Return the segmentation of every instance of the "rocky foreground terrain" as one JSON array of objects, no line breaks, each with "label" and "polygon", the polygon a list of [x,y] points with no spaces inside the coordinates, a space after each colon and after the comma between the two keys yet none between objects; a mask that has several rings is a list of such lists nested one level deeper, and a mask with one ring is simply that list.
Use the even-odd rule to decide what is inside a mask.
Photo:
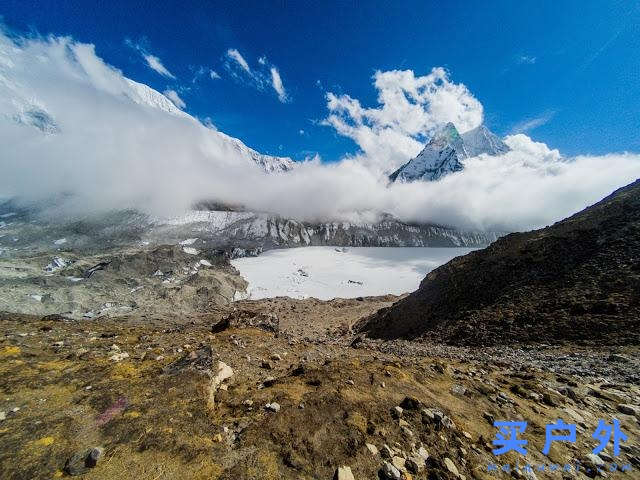
[{"label": "rocky foreground terrain", "polygon": [[[61,316],[1,315],[0,320],[0,479],[53,478],[82,475],[86,479],[174,479],[178,478],[227,479],[402,479],[578,478],[637,478],[640,461],[640,388],[638,347],[602,348],[546,345],[512,346],[483,350],[416,342],[371,340],[352,333],[353,323],[398,299],[393,297],[327,301],[279,299],[237,302],[232,305],[212,307],[208,314],[174,314],[68,319]],[[493,454],[494,420],[527,420],[528,455],[524,457],[513,452],[497,457]],[[615,458],[611,445],[597,456],[590,452],[598,443],[591,437],[600,418],[610,423],[616,417],[628,438]],[[546,424],[560,419],[577,426],[577,443],[554,442],[548,457],[542,455]],[[580,472],[540,472],[536,466],[577,462],[582,464]],[[490,472],[490,465],[522,467],[529,462],[534,471]],[[628,471],[608,472],[614,462]]]}]

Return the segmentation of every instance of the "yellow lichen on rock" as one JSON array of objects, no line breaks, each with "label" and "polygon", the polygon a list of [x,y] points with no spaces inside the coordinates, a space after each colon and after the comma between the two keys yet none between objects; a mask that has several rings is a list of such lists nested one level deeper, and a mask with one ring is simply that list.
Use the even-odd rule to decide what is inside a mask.
[{"label": "yellow lichen on rock", "polygon": [[15,356],[20,355],[21,351],[20,347],[14,346],[6,346],[1,350],[0,351],[0,356],[3,357],[11,356]]},{"label": "yellow lichen on rock", "polygon": [[33,445],[38,446],[48,446],[54,443],[54,437],[50,436],[46,436],[34,441],[33,440]]}]

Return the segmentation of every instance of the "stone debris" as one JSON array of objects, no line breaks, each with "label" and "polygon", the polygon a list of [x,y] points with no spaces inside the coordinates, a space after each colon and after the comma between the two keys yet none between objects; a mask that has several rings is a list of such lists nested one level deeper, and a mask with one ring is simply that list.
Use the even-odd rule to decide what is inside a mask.
[{"label": "stone debris", "polygon": [[387,462],[386,460],[383,464],[382,471],[383,478],[390,480],[402,480],[402,475],[399,469],[395,467],[392,463]]},{"label": "stone debris", "polygon": [[629,415],[633,415],[639,418],[640,420],[640,406],[633,405],[629,404],[618,404],[617,407],[618,411],[624,414]]},{"label": "stone debris", "polygon": [[399,406],[395,406],[392,410],[392,412],[391,413],[394,418],[401,418],[403,414],[403,408]]},{"label": "stone debris", "polygon": [[215,408],[215,395],[218,390],[224,386],[223,383],[234,375],[233,369],[225,363],[219,360],[217,363],[216,373],[211,373],[211,379],[209,385],[209,389],[208,404],[210,408]]},{"label": "stone debris", "polygon": [[125,352],[118,352],[120,353],[116,353],[110,356],[109,359],[115,362],[119,362],[128,358],[129,358],[129,353]]},{"label": "stone debris", "polygon": [[377,447],[374,445],[370,443],[365,443],[365,445],[367,449],[373,456],[378,455],[379,452]]},{"label": "stone debris", "polygon": [[417,455],[411,455],[405,460],[405,465],[408,471],[414,474],[416,474],[424,470],[425,466],[425,459],[416,454]]},{"label": "stone debris", "polygon": [[445,457],[443,461],[445,466],[449,472],[453,473],[454,475],[459,476],[459,472],[457,468],[451,459],[447,457]]},{"label": "stone debris", "polygon": [[268,410],[277,413],[280,411],[281,407],[277,402],[266,403],[265,408]]},{"label": "stone debris", "polygon": [[335,473],[333,477],[333,480],[355,480],[355,479],[350,467],[346,466],[342,466],[337,468]]},{"label": "stone debris", "polygon": [[77,452],[68,459],[64,467],[64,471],[69,475],[74,476],[83,475],[96,466],[103,455],[103,449],[100,447],[94,447],[89,449]]}]

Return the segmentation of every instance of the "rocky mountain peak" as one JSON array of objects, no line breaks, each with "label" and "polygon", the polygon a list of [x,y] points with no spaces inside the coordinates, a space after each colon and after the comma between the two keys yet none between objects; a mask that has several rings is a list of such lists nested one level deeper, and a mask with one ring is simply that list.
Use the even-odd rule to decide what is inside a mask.
[{"label": "rocky mountain peak", "polygon": [[470,131],[460,134],[453,123],[449,122],[438,130],[419,154],[390,175],[390,181],[410,182],[417,180],[435,181],[450,173],[461,171],[464,167],[463,161],[468,158],[477,156],[481,154],[498,155],[508,152],[510,148],[485,126],[481,125]]}]

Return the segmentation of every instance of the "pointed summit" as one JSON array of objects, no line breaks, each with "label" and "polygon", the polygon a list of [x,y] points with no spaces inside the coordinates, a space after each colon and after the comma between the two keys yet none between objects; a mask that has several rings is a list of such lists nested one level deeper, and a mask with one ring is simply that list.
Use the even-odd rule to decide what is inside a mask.
[{"label": "pointed summit", "polygon": [[510,149],[499,137],[494,134],[483,124],[461,135],[467,152],[469,157],[473,157],[481,154],[498,155],[508,152]]},{"label": "pointed summit", "polygon": [[430,181],[437,180],[446,174],[462,170],[463,166],[460,160],[467,157],[462,138],[453,123],[448,123],[438,130],[418,156],[408,162],[390,175],[390,181],[410,182],[416,180],[426,180]]},{"label": "pointed summit", "polygon": [[464,166],[463,161],[467,158],[482,154],[499,155],[509,151],[509,147],[498,137],[482,125],[461,135],[453,124],[449,122],[437,131],[419,155],[402,166],[388,177],[392,181],[410,182],[417,180],[435,181],[448,174],[462,170]]}]

